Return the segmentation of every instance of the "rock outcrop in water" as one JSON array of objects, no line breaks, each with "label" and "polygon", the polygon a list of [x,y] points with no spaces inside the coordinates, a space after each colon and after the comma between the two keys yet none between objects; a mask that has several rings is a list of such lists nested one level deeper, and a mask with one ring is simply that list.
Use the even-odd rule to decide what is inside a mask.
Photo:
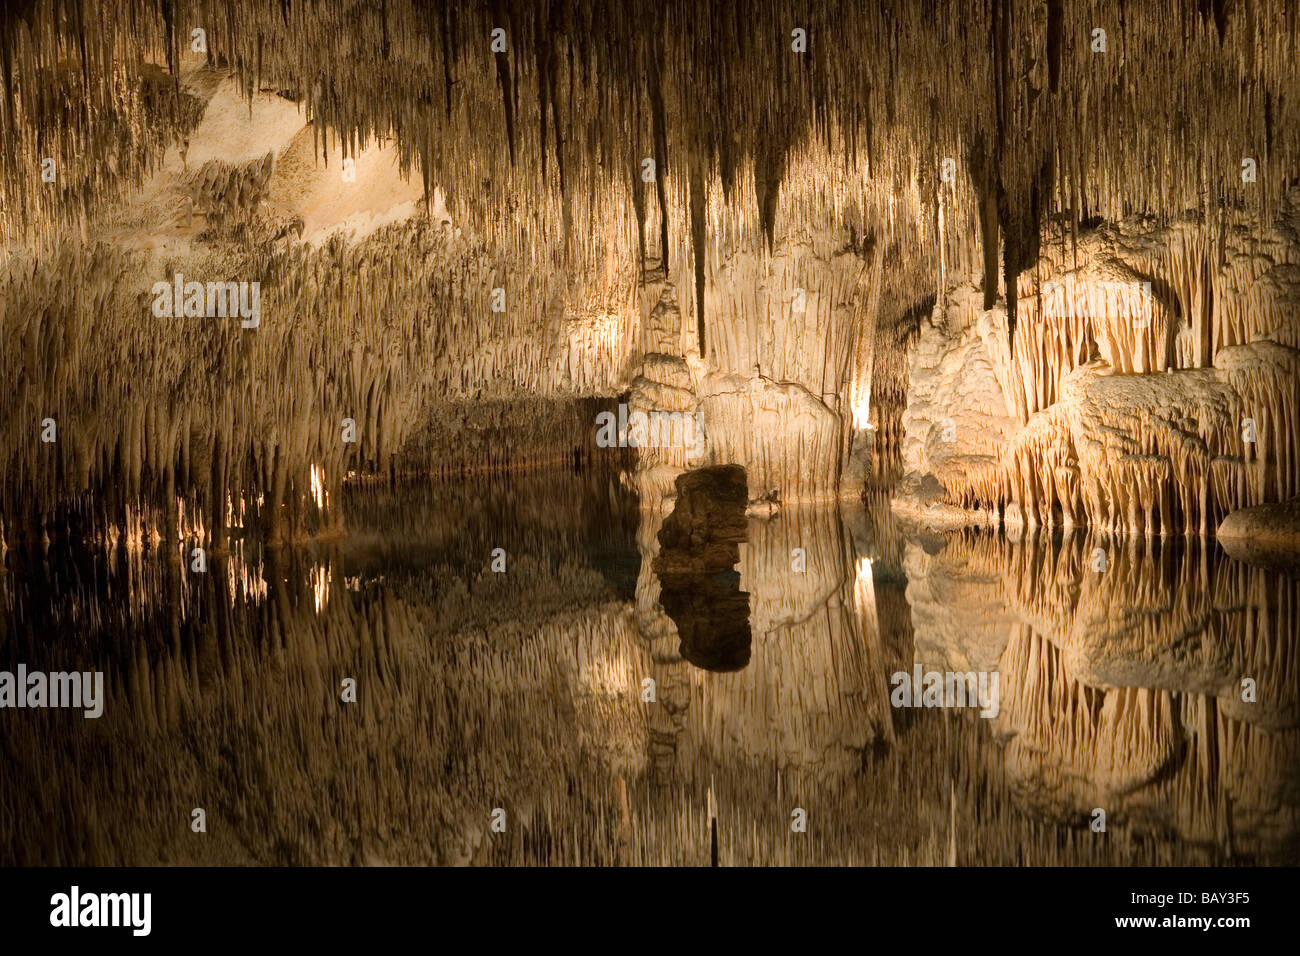
[{"label": "rock outcrop in water", "polygon": [[1285,502],[1252,506],[1231,512],[1219,525],[1215,536],[1229,554],[1247,562],[1288,567],[1300,567],[1300,497]]}]

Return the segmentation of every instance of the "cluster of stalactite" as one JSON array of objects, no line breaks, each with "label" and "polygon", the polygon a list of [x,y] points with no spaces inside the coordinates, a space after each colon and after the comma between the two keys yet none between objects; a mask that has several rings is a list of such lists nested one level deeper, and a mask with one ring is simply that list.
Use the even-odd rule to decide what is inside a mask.
[{"label": "cluster of stalactite", "polygon": [[[1117,218],[1122,208],[1173,209],[1241,201],[1241,149],[1250,149],[1262,171],[1250,202],[1265,205],[1280,194],[1267,172],[1294,164],[1299,143],[1289,90],[1300,25],[1284,3],[1215,7],[1220,17],[1191,1],[1120,12],[1107,3],[1016,2],[975,9],[959,2],[861,4],[823,0],[792,4],[525,2],[441,6],[396,0],[379,5],[319,2],[126,0],[102,5],[79,0],[11,13],[4,43],[7,130],[26,151],[54,104],[41,105],[43,70],[76,73],[86,104],[69,137],[68,161],[88,170],[104,152],[81,125],[129,98],[150,61],[176,73],[193,51],[193,29],[203,29],[207,62],[237,69],[248,91],[266,87],[302,98],[312,119],[337,132],[348,150],[376,135],[398,134],[406,159],[453,186],[453,203],[471,206],[547,189],[576,208],[593,199],[601,175],[630,179],[640,207],[663,202],[666,179],[687,186],[715,171],[728,191],[752,166],[758,212],[769,232],[790,149],[820,139],[835,142],[846,164],[903,171],[919,160],[928,186],[939,184],[939,160],[950,156],[970,179],[953,197],[926,190],[932,219],[941,203],[950,238],[967,221],[1003,238],[1009,275],[1033,260],[1039,218],[1061,212]],[[654,157],[664,176],[647,186],[632,177],[643,157]],[[27,182],[14,155],[8,185]]]},{"label": "cluster of stalactite", "polygon": [[[1296,450],[1300,445],[1300,319],[1294,306],[1300,251],[1294,238],[1300,194],[1289,192],[1272,223],[1240,211],[1221,217],[1221,230],[1187,219],[1165,228],[1134,220],[1105,226],[1082,237],[1073,252],[1065,242],[1045,242],[1036,270],[1020,277],[1022,320],[1008,349],[1002,341],[1003,307],[983,312],[974,293],[959,290],[948,297],[942,319],[952,331],[947,338],[990,358],[1009,414],[1021,422],[1009,435],[950,412],[957,418],[959,456],[948,461],[932,447],[927,456],[952,501],[965,507],[1008,508],[1030,524],[1080,526],[1144,533],[1210,533],[1231,510],[1300,494]],[[915,427],[938,428],[925,416]],[[1002,449],[988,456],[989,442]]]},{"label": "cluster of stalactite", "polygon": [[[301,100],[317,129],[324,162],[333,133],[349,154],[374,137],[396,135],[405,167],[446,188],[454,215],[490,231],[522,256],[538,254],[537,230],[561,225],[565,253],[587,262],[601,254],[611,221],[625,226],[629,211],[641,227],[637,247],[658,238],[661,258],[669,261],[671,227],[697,247],[710,231],[704,200],[718,191],[742,203],[772,241],[778,219],[799,218],[785,198],[800,150],[821,142],[844,166],[908,199],[889,218],[921,220],[928,240],[942,239],[941,271],[982,268],[987,302],[996,297],[1001,273],[1013,280],[1037,255],[1039,225],[1054,216],[1119,218],[1127,212],[1244,205],[1273,209],[1299,150],[1289,86],[1299,26],[1272,6],[1231,9],[1219,23],[1191,2],[1118,15],[1108,4],[1013,3],[973,11],[963,4],[737,4],[488,3],[447,9],[413,3],[353,4],[125,0],[116,4],[70,3],[11,17],[5,37],[7,130],[22,147],[3,179],[15,196],[32,197],[40,184],[27,160],[36,154],[42,70],[59,67],[79,74],[92,106],[134,89],[151,59],[177,74],[189,57],[236,70],[246,90],[273,89]],[[111,140],[91,137],[83,127],[97,112],[67,117],[73,147],[56,157],[86,176],[116,176]],[[851,211],[856,197],[829,186],[821,197]],[[1242,148],[1259,166],[1255,182],[1241,181]],[[206,55],[187,54],[193,29],[205,30]],[[1008,281],[1008,300],[1015,328],[1016,282]],[[644,159],[654,160],[655,175],[642,179]],[[863,63],[861,48],[880,52]]]},{"label": "cluster of stalactite", "polygon": [[1102,225],[1071,244],[1068,234],[1056,228],[1047,232],[1036,267],[1020,276],[1018,286],[1022,319],[1014,338],[1014,361],[1008,371],[1008,391],[1022,420],[1052,405],[1059,397],[1061,379],[1078,366],[1098,358],[1120,373],[1138,374],[1213,367],[1222,350],[1264,339],[1292,348],[1300,347],[1300,326],[1293,303],[1300,254],[1295,225],[1300,219],[1300,192],[1283,190],[1274,218],[1241,209],[1221,210],[1212,218],[1177,218],[1166,227],[1154,228],[1149,220],[1126,220]]},{"label": "cluster of stalactite", "polygon": [[598,421],[603,413],[618,415],[612,399],[560,399],[547,397],[472,401],[433,401],[425,407],[423,424],[414,429],[391,463],[391,474],[448,478],[460,475],[510,472],[558,466],[579,467],[598,460],[631,464],[627,448],[601,445]]},{"label": "cluster of stalactite", "polygon": [[[1029,525],[1077,525],[1150,534],[1210,533],[1231,510],[1263,502],[1288,499],[1300,491],[1294,457],[1300,438],[1300,395],[1296,384],[1300,369],[1300,352],[1258,342],[1219,353],[1222,370],[1190,370],[1158,376],[1118,375],[1102,364],[1079,367],[1063,380],[1061,400],[1046,412],[1038,414],[1014,440],[1005,460],[1008,499],[1016,502]],[[986,485],[973,494],[997,500]]]},{"label": "cluster of stalactite", "polygon": [[[64,244],[53,257],[11,258],[0,295],[0,367],[11,386],[4,404],[3,513],[8,529],[34,525],[63,508],[83,515],[91,525],[124,527],[132,506],[147,501],[173,530],[189,505],[189,531],[220,547],[228,525],[263,527],[273,538],[292,537],[320,507],[314,485],[335,493],[346,474],[409,467],[494,467],[512,453],[496,454],[485,435],[475,451],[456,458],[453,440],[436,442],[437,461],[423,444],[457,424],[474,431],[476,415],[497,429],[536,430],[533,446],[514,448],[513,461],[569,460],[576,446],[584,458],[594,452],[595,428],[586,407],[548,408],[505,401],[521,395],[610,394],[624,361],[612,358],[579,388],[564,374],[571,315],[555,310],[544,322],[542,303],[557,299],[541,279],[500,280],[501,265],[485,249],[420,221],[385,228],[362,242],[207,244],[203,254],[172,259],[109,243]],[[260,324],[243,329],[240,317],[187,316],[157,317],[150,288],[157,279],[171,284],[174,271],[192,279],[260,280]],[[518,306],[501,314],[490,310],[492,290],[500,281],[520,300]],[[471,404],[500,399],[476,411]]]},{"label": "cluster of stalactite", "polygon": [[178,85],[175,76],[148,60],[148,50],[140,49],[128,23],[112,23],[114,12],[79,2],[59,11],[61,4],[27,5],[32,20],[26,20],[8,8],[0,15],[0,66],[3,70],[4,98],[0,114],[0,230],[7,240],[57,241],[67,228],[83,230],[99,214],[102,205],[139,186],[158,165],[167,146],[184,141],[202,116],[202,100]]},{"label": "cluster of stalactite", "polygon": [[[912,269],[912,289],[898,288],[896,282],[882,292],[877,317],[871,364],[872,371],[868,415],[868,423],[874,431],[869,484],[883,488],[892,487],[903,474],[902,454],[904,431],[902,418],[908,405],[908,353],[915,343],[923,320],[933,312],[935,299],[922,293],[920,283],[929,278],[919,269]],[[899,270],[888,270],[885,275],[886,282],[899,277]]]},{"label": "cluster of stalactite", "polygon": [[[1294,68],[1300,25],[1281,3],[1206,9],[1193,1],[1117,13],[1110,4],[1023,0],[972,10],[965,3],[691,3],[501,2],[459,5],[181,0],[68,1],[7,12],[0,41],[4,75],[0,223],[10,238],[56,242],[149,170],[169,143],[183,152],[213,74],[232,75],[248,100],[270,95],[300,104],[323,168],[360,155],[375,142],[393,142],[403,174],[421,178],[429,202],[440,189],[453,222],[483,256],[435,270],[428,283],[463,283],[467,306],[448,322],[421,324],[405,355],[353,351],[354,414],[369,417],[358,453],[324,455],[327,477],[385,461],[424,409],[397,381],[418,365],[442,367],[453,390],[477,397],[506,382],[517,391],[610,394],[625,384],[645,329],[634,324],[641,272],[652,270],[673,286],[682,313],[675,356],[696,350],[716,371],[798,384],[838,420],[819,441],[811,495],[840,480],[855,444],[852,427],[875,423],[876,478],[892,475],[898,456],[895,335],[876,336],[877,315],[891,324],[963,275],[982,284],[985,309],[1004,301],[1006,350],[997,360],[1025,417],[1053,403],[1061,378],[1096,346],[1115,369],[1208,368],[1220,350],[1264,333],[1254,286],[1264,257],[1237,254],[1230,240],[1242,216],[1267,223],[1277,218],[1300,153]],[[1036,272],[1045,257],[1079,258],[1082,223],[1148,214],[1166,222],[1192,209],[1202,226],[1178,234],[1183,250],[1153,285],[1176,296],[1190,332],[1174,334],[1164,311],[1143,328],[1044,315]],[[205,239],[247,243],[276,160],[237,166],[213,159],[190,174],[191,203],[209,218]],[[328,257],[295,252],[290,221],[254,257],[251,274],[290,285],[320,281]],[[241,434],[221,439],[262,475],[275,475],[280,447],[301,476],[313,441]],[[376,310],[398,299],[351,275],[330,288],[338,309]],[[730,423],[717,430],[721,450],[743,456],[745,436]],[[237,376],[217,383],[213,405],[238,407]],[[787,448],[771,453],[779,483],[799,473]],[[503,287],[513,307],[486,315],[476,304]],[[275,406],[295,393],[260,380]],[[40,163],[48,151],[60,178],[43,182]],[[543,343],[540,348],[500,347],[491,338]],[[1000,494],[1033,510],[1010,480]],[[962,494],[990,498],[979,475]],[[174,396],[160,388],[147,402],[169,408]],[[534,335],[554,321],[565,314],[559,335]],[[280,366],[317,365],[297,351]],[[1135,488],[1157,479],[1136,466]],[[59,405],[65,398],[47,391],[38,404]],[[218,370],[244,359],[216,357]]]}]

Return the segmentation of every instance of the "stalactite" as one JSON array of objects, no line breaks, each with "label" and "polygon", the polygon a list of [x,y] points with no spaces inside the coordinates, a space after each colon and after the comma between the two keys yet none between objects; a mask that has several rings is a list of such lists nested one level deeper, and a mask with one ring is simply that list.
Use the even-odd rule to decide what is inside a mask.
[{"label": "stalactite", "polygon": [[665,110],[659,46],[662,25],[658,25],[651,32],[651,45],[648,55],[649,96],[650,100],[654,149],[654,159],[656,174],[654,178],[658,200],[661,227],[660,248],[660,261],[665,277],[669,271],[669,208],[666,197],[666,183],[669,170],[667,147],[667,122]]},{"label": "stalactite", "polygon": [[[508,48],[494,53],[497,80],[500,88],[502,98],[507,146],[511,166],[515,166],[515,119],[516,87],[512,82],[511,75],[510,54]],[[501,17],[501,5],[497,2],[494,6],[494,13],[500,23]],[[543,139],[543,153],[545,148]],[[542,105],[544,114],[544,101]]]},{"label": "stalactite", "polygon": [[705,283],[707,254],[705,212],[706,194],[704,181],[698,163],[693,163],[691,167],[689,188],[690,192],[690,216],[692,247],[692,257],[694,265],[698,350],[701,358],[707,358],[705,323]]},{"label": "stalactite", "polygon": [[[7,15],[0,57],[5,86],[0,138],[0,229],[25,248],[7,261],[16,281],[30,251],[167,231],[116,217],[190,142],[212,88],[228,74],[251,110],[265,89],[281,89],[299,101],[328,174],[380,144],[395,150],[403,175],[419,170],[429,205],[440,188],[468,251],[449,256],[455,278],[438,279],[440,308],[464,307],[444,330],[426,317],[402,319],[388,339],[366,325],[420,284],[413,267],[383,266],[355,251],[295,252],[291,217],[264,235],[283,150],[260,166],[195,160],[190,199],[167,228],[268,283],[275,270],[294,302],[322,310],[353,355],[302,334],[196,335],[218,358],[194,379],[142,339],[151,329],[123,320],[126,356],[144,355],[151,399],[51,456],[59,489],[85,488],[115,468],[150,496],[184,438],[153,435],[158,406],[199,382],[224,394],[263,369],[308,366],[326,353],[331,374],[313,377],[314,396],[268,393],[289,471],[303,477],[329,433],[306,409],[344,390],[364,436],[350,464],[383,468],[413,431],[437,388],[507,399],[514,388],[570,397],[622,391],[635,372],[628,322],[660,301],[634,302],[640,281],[610,263],[637,253],[643,270],[693,260],[675,301],[693,304],[697,342],[711,372],[797,385],[840,421],[836,439],[823,436],[817,483],[844,466],[858,389],[890,388],[888,363],[863,363],[857,307],[869,286],[859,278],[798,286],[813,294],[813,322],[727,291],[748,263],[733,255],[756,235],[773,271],[749,274],[785,294],[808,278],[783,271],[782,248],[828,230],[877,231],[888,276],[877,293],[893,319],[917,303],[911,271],[926,272],[945,309],[949,286],[983,275],[984,307],[1006,326],[1007,354],[987,348],[1022,425],[1058,404],[1066,377],[1098,358],[1123,374],[1216,369],[1244,404],[1223,411],[1253,418],[1263,437],[1252,449],[1231,449],[1226,421],[1197,421],[1214,453],[1186,452],[1175,423],[1102,450],[1064,435],[1061,413],[1034,427],[1002,475],[981,464],[954,476],[951,495],[964,503],[1018,504],[1032,521],[1208,527],[1226,508],[1295,491],[1294,397],[1271,391],[1288,366],[1218,368],[1236,347],[1300,345],[1285,308],[1294,292],[1293,175],[1300,147],[1293,83],[1297,24],[1275,8],[1216,5],[1211,18],[1189,16],[1190,2],[1115,16],[1103,4],[1001,3],[973,12],[954,0],[931,8],[827,1],[808,12],[809,48],[795,51],[782,10],[680,2],[622,7],[514,1],[442,8],[396,0],[379,4],[134,2],[40,6]],[[32,365],[13,422],[66,400],[48,355],[80,368],[79,335],[110,339],[89,302],[75,301],[10,333]],[[1140,328],[1131,297],[1104,293],[1089,301],[1105,315],[1045,315],[1044,278],[1149,280],[1159,304]],[[402,329],[437,372],[374,370]],[[228,462],[228,493],[251,493],[267,483],[268,461],[243,462],[242,450]],[[198,412],[194,473],[181,486],[211,481],[210,440],[225,424]],[[479,295],[504,281],[513,307],[484,334]],[[899,450],[893,410],[879,415],[867,395],[882,461]],[[39,487],[46,472],[20,443],[24,486]],[[1156,241],[1121,226],[1154,215],[1165,232]],[[1086,39],[1099,21],[1111,30],[1108,52],[1095,54]],[[187,31],[200,22],[207,31],[207,55],[190,52]],[[640,162],[655,159],[655,204],[647,203]],[[961,169],[946,185],[929,166],[948,157]],[[645,254],[647,220],[658,223],[658,256]],[[349,266],[380,270],[349,291]],[[1242,150],[1258,161],[1255,181],[1241,179]],[[270,438],[253,442],[255,457],[281,453]],[[507,30],[506,52],[491,50],[493,28]],[[841,51],[867,48],[881,52],[864,64]],[[325,463],[333,481],[348,469],[337,455]],[[59,170],[54,184],[40,179],[45,158]],[[1163,492],[1163,475],[1196,485]],[[215,406],[237,421],[243,402]],[[310,292],[319,281],[346,304]]]}]

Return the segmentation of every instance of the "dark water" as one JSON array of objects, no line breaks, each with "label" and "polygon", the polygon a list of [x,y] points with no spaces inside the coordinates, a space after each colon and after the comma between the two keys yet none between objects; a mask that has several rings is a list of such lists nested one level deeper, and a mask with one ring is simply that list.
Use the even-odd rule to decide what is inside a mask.
[{"label": "dark water", "polygon": [[[881,506],[787,510],[768,520],[748,519],[727,593],[747,596],[748,658],[724,669],[701,667],[683,643],[653,568],[664,515],[642,514],[624,476],[601,471],[541,473],[494,483],[418,485],[345,494],[346,536],[271,553],[244,542],[200,573],[147,545],[6,555],[0,667],[105,672],[105,706],[98,720],[71,709],[0,709],[0,864],[517,863],[708,864],[710,807],[717,818],[720,863],[1300,863],[1300,585],[1294,577],[1235,562],[1201,542],[1043,537],[1016,542],[985,535],[908,538]],[[997,675],[995,706],[893,706],[896,673]],[[193,832],[194,808],[205,810],[206,832]]]}]

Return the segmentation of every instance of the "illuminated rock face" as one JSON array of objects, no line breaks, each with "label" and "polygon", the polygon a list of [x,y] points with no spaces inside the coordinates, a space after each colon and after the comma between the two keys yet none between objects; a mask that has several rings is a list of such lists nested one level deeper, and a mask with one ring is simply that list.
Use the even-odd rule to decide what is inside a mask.
[{"label": "illuminated rock face", "polygon": [[[1289,206],[1271,230],[1243,219],[1224,252],[1225,263],[1203,274],[1204,238],[1193,223],[1149,232],[1110,226],[1079,243],[1078,267],[1068,269],[1045,253],[1038,282],[1021,281],[1021,322],[1007,351],[1002,306],[984,311],[971,290],[958,290],[922,329],[911,363],[908,410],[904,413],[904,465],[913,474],[900,504],[911,517],[930,524],[976,523],[982,514],[951,509],[981,509],[986,520],[1004,509],[1006,525],[1080,527],[1145,534],[1211,534],[1229,511],[1288,498],[1300,491],[1300,385],[1300,311],[1294,307],[1300,251],[1295,239],[1296,215]],[[920,482],[932,474],[943,496],[927,502]]]},{"label": "illuminated rock face", "polygon": [[1100,362],[1078,367],[1062,380],[1059,402],[1032,418],[1006,458],[1009,498],[1018,502],[1031,524],[1082,524],[1101,529],[1164,534],[1211,532],[1228,511],[1293,493],[1300,478],[1290,469],[1297,409],[1294,378],[1300,371],[1300,351],[1261,341],[1221,351],[1218,368],[1177,370],[1151,375],[1123,374]]},{"label": "illuminated rock face", "polygon": [[[240,0],[190,48],[172,15],[107,1],[85,18],[37,4],[6,21],[0,226],[7,239],[1,375],[20,383],[3,407],[7,512],[30,500],[43,518],[85,495],[124,490],[96,521],[121,525],[128,502],[166,512],[179,497],[204,518],[188,529],[219,544],[230,522],[311,525],[310,476],[335,491],[348,474],[380,473],[457,453],[436,419],[468,419],[463,403],[623,397],[636,409],[703,416],[706,450],[698,461],[672,445],[639,452],[643,504],[658,509],[680,468],[736,462],[746,468],[751,492],[791,502],[856,497],[869,470],[883,481],[908,445],[906,469],[940,483],[944,508],[1011,514],[1014,521],[1207,532],[1228,509],[1296,494],[1294,397],[1250,362],[1223,366],[1225,352],[1265,341],[1296,349],[1295,173],[1300,152],[1294,22],[1281,2],[1233,6],[1214,19],[1171,8],[1132,10],[1097,45],[1093,9],[969,9],[958,0],[884,8],[825,0],[798,29],[780,3],[763,2],[739,21],[726,5],[669,0],[655,14],[579,0],[562,15],[524,0],[474,4],[444,18],[409,0],[318,6],[293,19],[271,4]],[[1064,414],[1052,416],[1070,372],[1098,360],[1124,375],[1219,368],[1259,431],[1252,454],[1216,445],[1207,478],[1192,453],[1160,452],[1189,484],[1168,509],[1146,491],[1162,466],[1060,448]],[[201,280],[259,283],[264,297],[257,329],[150,315],[149,288],[179,273]],[[911,356],[892,323],[933,297],[939,310]],[[497,457],[523,465],[555,458],[563,443],[542,442]],[[68,426],[57,449],[36,447],[30,425],[50,417]],[[895,39],[866,65],[853,51]],[[499,27],[509,34],[499,51],[482,41]],[[1090,483],[1118,483],[1105,504]],[[354,443],[340,439],[344,418],[356,424]]]},{"label": "illuminated rock face", "polygon": [[637,481],[645,507],[658,507],[672,478],[685,468],[736,463],[746,470],[750,499],[766,496],[785,502],[829,501],[861,493],[862,466],[850,458],[853,435],[862,429],[861,410],[854,407],[871,391],[867,310],[881,265],[878,255],[873,260],[836,244],[837,231],[827,228],[810,240],[789,236],[769,255],[742,242],[716,268],[710,260],[703,268],[706,313],[717,318],[717,328],[707,343],[707,359],[701,359],[697,339],[684,327],[678,294],[692,295],[654,273],[642,287],[643,300],[654,303],[643,323],[643,357],[633,373],[628,407],[648,415],[694,415],[698,432],[672,432],[669,440],[639,451]]},{"label": "illuminated rock face", "polygon": [[1252,506],[1230,513],[1217,528],[1216,537],[1228,553],[1250,563],[1279,565],[1289,567],[1300,567],[1300,499],[1294,498],[1286,502]]},{"label": "illuminated rock face", "polygon": [[997,374],[999,351],[995,335],[1005,336],[1005,315],[996,327],[982,316],[969,326],[949,328],[945,321],[977,314],[956,309],[923,318],[917,343],[909,353],[908,403],[902,417],[904,433],[902,457],[909,503],[919,505],[922,519],[931,524],[942,522],[941,513],[958,523],[973,523],[973,516],[932,507],[937,496],[959,506],[995,500],[1001,487],[1000,466],[1009,441],[1020,431],[1020,424],[1011,412]]}]

